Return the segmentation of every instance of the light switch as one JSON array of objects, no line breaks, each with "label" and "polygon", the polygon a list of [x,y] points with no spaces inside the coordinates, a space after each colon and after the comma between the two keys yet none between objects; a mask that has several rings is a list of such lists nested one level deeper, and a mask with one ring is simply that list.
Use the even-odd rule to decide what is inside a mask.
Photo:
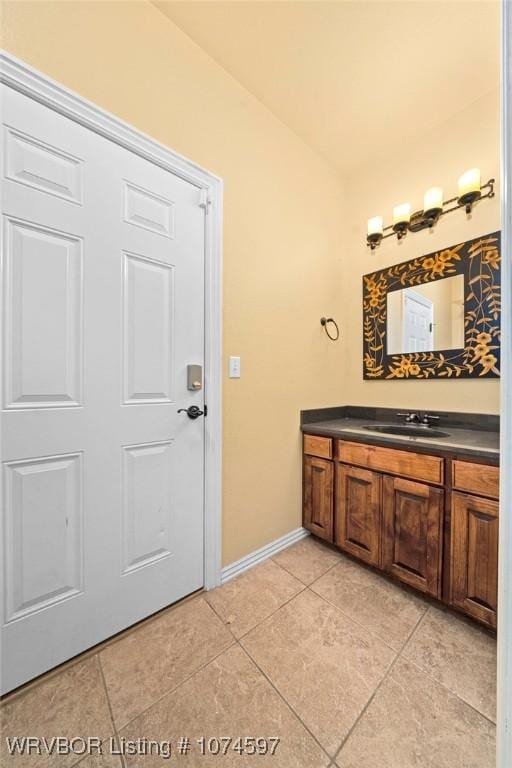
[{"label": "light switch", "polygon": [[229,356],[229,378],[240,378],[241,375],[240,358],[239,356]]}]

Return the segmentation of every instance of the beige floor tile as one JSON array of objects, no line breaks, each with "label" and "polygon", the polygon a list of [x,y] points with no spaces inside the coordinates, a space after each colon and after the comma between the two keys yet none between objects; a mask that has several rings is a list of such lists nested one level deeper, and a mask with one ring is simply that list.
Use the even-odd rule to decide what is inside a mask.
[{"label": "beige floor tile", "polygon": [[320,577],[340,560],[341,554],[317,540],[312,535],[275,555],[272,559],[288,571],[307,586]]},{"label": "beige floor tile", "polygon": [[233,642],[232,636],[202,597],[183,604],[141,627],[102,651],[100,656],[116,726],[121,727],[221,652]]},{"label": "beige floor tile", "polygon": [[495,768],[495,728],[491,723],[449,691],[424,673],[403,659],[399,659],[345,744],[336,761],[339,768],[444,768]]},{"label": "beige floor tile", "polygon": [[366,704],[395,657],[395,653],[381,641],[309,590],[300,594],[243,638],[242,644],[330,755],[334,755]]},{"label": "beige floor tile", "polygon": [[320,595],[334,604],[349,616],[360,623],[379,636],[394,649],[400,650],[417,623],[428,607],[423,600],[413,595],[366,568],[344,557],[341,562],[313,584],[311,588]]},{"label": "beige floor tile", "polygon": [[[191,768],[195,766],[221,766],[225,768],[241,765],[253,765],[257,768],[319,768],[327,766],[329,760],[311,736],[239,646],[231,648],[130,724],[121,733],[121,738],[136,739],[141,736],[157,740],[168,739],[174,745],[180,737],[188,737],[192,743],[187,756],[173,756],[171,762]],[[202,737],[240,737],[277,737],[281,739],[274,756],[241,756],[231,750],[224,756],[201,756],[196,740]],[[127,760],[128,768],[149,768],[169,762],[155,756],[143,758],[129,756]]]},{"label": "beige floor tile", "polygon": [[[93,656],[51,677],[2,705],[0,712],[2,736],[0,748],[0,765],[32,766],[39,768],[50,768],[55,765],[61,768],[66,768],[81,760],[80,754],[61,755],[45,753],[44,747],[41,755],[20,755],[12,756],[8,754],[6,738],[29,736],[49,739],[61,736],[69,739],[94,736],[106,741],[114,731],[97,656]],[[77,741],[76,749],[81,748]]]},{"label": "beige floor tile", "polygon": [[496,712],[496,639],[484,630],[460,617],[431,606],[428,612],[404,650],[403,654],[467,702],[491,719],[495,720]]},{"label": "beige floor tile", "polygon": [[238,639],[304,588],[303,584],[285,570],[271,560],[266,561],[217,589],[206,594],[206,598]]}]

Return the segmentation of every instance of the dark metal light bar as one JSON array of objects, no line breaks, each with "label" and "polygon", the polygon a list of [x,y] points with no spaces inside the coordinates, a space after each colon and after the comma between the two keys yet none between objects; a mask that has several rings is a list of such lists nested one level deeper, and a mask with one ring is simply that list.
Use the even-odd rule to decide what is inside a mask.
[{"label": "dark metal light bar", "polygon": [[[480,187],[480,191],[474,191],[466,193],[460,197],[454,197],[444,201],[441,208],[432,209],[429,211],[419,210],[412,213],[409,221],[406,225],[402,222],[398,225],[388,225],[382,229],[382,233],[376,232],[367,235],[367,244],[372,251],[380,244],[381,240],[391,237],[396,236],[399,240],[406,236],[407,232],[417,232],[427,228],[432,228],[442,216],[464,207],[466,214],[470,214],[474,205],[478,202],[487,198],[495,197],[494,186],[496,179],[492,178]],[[486,190],[485,194],[481,193]]]}]

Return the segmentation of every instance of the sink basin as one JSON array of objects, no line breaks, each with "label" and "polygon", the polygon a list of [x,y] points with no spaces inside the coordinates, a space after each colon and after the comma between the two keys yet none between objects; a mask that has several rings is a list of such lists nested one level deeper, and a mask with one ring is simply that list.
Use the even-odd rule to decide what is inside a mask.
[{"label": "sink basin", "polygon": [[444,432],[435,428],[428,426],[414,425],[378,424],[376,425],[365,425],[364,428],[369,431],[395,435],[401,435],[415,437],[438,438],[442,438],[449,437],[449,433]]}]

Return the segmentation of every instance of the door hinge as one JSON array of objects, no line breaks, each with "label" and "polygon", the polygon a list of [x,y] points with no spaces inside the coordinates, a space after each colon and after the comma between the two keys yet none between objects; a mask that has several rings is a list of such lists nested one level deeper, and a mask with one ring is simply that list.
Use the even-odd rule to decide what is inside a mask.
[{"label": "door hinge", "polygon": [[209,206],[211,205],[211,199],[209,198],[208,191],[205,187],[200,190],[200,199],[199,206],[205,210],[205,213],[208,213]]}]

